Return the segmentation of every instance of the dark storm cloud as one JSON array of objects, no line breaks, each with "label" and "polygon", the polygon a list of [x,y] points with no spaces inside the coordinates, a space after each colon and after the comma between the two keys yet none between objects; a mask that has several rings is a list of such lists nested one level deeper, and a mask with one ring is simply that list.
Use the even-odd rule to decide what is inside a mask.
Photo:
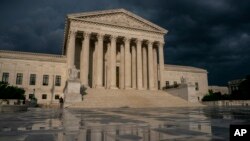
[{"label": "dark storm cloud", "polygon": [[116,8],[125,8],[169,30],[169,32],[165,38],[165,62],[171,64],[190,65],[207,69],[209,72],[209,80],[210,84],[214,84],[225,85],[228,80],[243,77],[250,72],[250,58],[249,56],[250,50],[249,46],[250,42],[250,20],[249,16],[250,10],[250,6],[247,0],[175,0],[111,0],[105,1],[93,0],[89,1],[77,0],[56,0],[48,1],[44,0],[36,1],[27,0],[25,1],[18,0],[14,1],[2,1],[0,6],[1,10],[0,16],[2,17],[0,31],[0,49],[28,51],[60,54],[63,40],[65,14],[71,13]]}]

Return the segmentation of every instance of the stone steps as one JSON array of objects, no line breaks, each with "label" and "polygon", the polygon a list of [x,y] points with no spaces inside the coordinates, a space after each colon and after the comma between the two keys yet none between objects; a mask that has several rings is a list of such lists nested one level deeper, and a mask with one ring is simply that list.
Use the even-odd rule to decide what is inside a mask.
[{"label": "stone steps", "polygon": [[166,92],[162,91],[139,90],[116,90],[96,89],[88,89],[87,92],[88,94],[84,97],[84,101],[75,103],[72,104],[67,107],[74,108],[110,108],[129,107],[134,108],[153,107],[173,107],[194,106],[198,106],[201,104],[188,103],[187,101],[177,97],[171,95]]}]

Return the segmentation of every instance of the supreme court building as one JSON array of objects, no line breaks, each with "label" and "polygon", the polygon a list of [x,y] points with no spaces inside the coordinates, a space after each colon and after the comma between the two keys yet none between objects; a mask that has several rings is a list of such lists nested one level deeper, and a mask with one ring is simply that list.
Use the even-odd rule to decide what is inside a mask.
[{"label": "supreme court building", "polygon": [[[57,101],[58,97],[64,95],[64,91],[68,80],[77,80],[80,84],[85,86],[89,89],[102,89],[145,90],[152,90],[156,91],[161,90],[170,85],[179,84],[184,77],[190,83],[195,84],[196,93],[197,97],[201,96],[207,93],[207,71],[202,69],[184,66],[168,65],[164,64],[164,36],[168,31],[124,9],[116,9],[102,11],[71,14],[67,15],[65,24],[64,43],[62,51],[62,55],[58,55],[9,51],[0,51],[0,79],[11,84],[25,88],[27,98],[33,93],[40,103],[45,103],[51,101]],[[76,75],[71,76],[73,71]]]}]

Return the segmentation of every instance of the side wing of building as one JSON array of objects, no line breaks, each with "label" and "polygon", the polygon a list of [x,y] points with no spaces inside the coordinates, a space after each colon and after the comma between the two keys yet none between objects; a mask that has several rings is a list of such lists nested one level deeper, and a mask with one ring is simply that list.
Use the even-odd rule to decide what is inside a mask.
[{"label": "side wing of building", "polygon": [[191,84],[195,85],[196,93],[197,91],[196,95],[201,98],[206,94],[208,93],[208,86],[207,71],[203,69],[187,66],[182,66],[165,64],[164,73],[163,78],[166,84],[164,85],[174,85],[175,83],[180,84],[182,79],[185,79],[187,83],[191,83]]},{"label": "side wing of building", "polygon": [[26,99],[30,98],[33,93],[38,100],[38,103],[44,103],[44,104],[52,102],[58,102],[58,98],[63,95],[63,90],[65,86],[67,74],[66,56],[48,54],[32,53],[21,52],[9,51],[0,51],[0,81],[4,81],[9,83],[11,85],[24,88],[25,92]]}]

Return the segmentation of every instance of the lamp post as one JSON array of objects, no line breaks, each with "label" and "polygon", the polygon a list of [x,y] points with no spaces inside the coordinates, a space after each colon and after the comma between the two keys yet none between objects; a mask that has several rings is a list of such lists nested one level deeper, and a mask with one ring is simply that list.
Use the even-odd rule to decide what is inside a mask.
[{"label": "lamp post", "polygon": [[33,98],[35,98],[35,87],[33,90]]}]

